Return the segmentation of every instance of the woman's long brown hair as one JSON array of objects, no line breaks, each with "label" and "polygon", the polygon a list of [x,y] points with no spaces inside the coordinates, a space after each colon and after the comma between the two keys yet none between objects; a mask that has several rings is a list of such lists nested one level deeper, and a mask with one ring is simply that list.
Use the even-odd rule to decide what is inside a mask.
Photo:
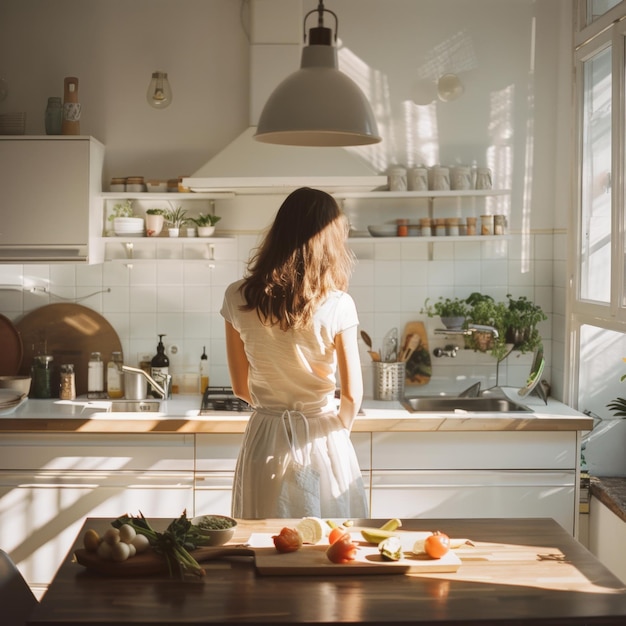
[{"label": "woman's long brown hair", "polygon": [[256,310],[263,323],[279,325],[282,330],[306,327],[311,321],[316,308],[334,289],[346,291],[354,262],[354,256],[346,245],[348,222],[334,198],[325,192],[309,188],[300,188],[291,193],[282,204],[264,240],[248,264],[248,272],[241,289],[246,303],[242,308],[246,310]]}]

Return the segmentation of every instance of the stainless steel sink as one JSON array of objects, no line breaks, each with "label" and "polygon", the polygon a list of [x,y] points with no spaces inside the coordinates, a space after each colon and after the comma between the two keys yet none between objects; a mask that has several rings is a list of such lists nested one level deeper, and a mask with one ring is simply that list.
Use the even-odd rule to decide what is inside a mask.
[{"label": "stainless steel sink", "polygon": [[445,412],[467,412],[471,413],[482,412],[495,412],[499,413],[520,412],[532,412],[532,410],[526,406],[515,402],[507,398],[495,397],[406,397],[402,402],[403,406],[411,413],[426,412],[438,413]]},{"label": "stainless steel sink", "polygon": [[156,412],[160,411],[160,401],[156,400],[113,400],[107,412],[121,412],[130,413],[134,412],[145,413]]}]

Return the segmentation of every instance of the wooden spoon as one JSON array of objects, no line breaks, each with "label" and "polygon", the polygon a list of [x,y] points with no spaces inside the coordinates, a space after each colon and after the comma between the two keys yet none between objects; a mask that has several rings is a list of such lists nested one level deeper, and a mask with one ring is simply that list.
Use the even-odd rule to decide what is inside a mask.
[{"label": "wooden spoon", "polygon": [[361,336],[363,340],[366,344],[369,349],[368,353],[373,361],[381,361],[380,353],[372,350],[372,341],[369,335],[365,331],[361,331]]}]

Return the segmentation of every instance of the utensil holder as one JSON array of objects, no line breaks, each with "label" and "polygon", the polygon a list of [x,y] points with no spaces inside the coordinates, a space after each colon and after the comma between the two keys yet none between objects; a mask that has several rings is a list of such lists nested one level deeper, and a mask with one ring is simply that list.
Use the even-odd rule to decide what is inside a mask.
[{"label": "utensil holder", "polygon": [[404,397],[405,377],[405,362],[374,362],[374,400],[400,400]]}]

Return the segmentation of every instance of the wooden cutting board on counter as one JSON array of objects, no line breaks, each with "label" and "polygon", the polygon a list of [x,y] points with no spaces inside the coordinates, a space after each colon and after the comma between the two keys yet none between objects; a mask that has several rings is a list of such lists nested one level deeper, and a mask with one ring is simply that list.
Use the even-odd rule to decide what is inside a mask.
[{"label": "wooden cutting board on counter", "polygon": [[87,373],[90,354],[95,351],[101,352],[105,364],[113,351],[122,351],[121,343],[118,335],[108,321],[93,309],[74,303],[56,303],[43,306],[25,315],[16,325],[22,339],[23,349],[20,371],[20,375],[28,375],[35,356],[39,354],[51,354],[54,358],[53,363],[57,372],[60,365],[67,363],[74,364],[76,392],[79,396],[87,393]]},{"label": "wooden cutting board on counter", "polygon": [[423,322],[416,321],[407,323],[405,328],[399,353],[401,358],[404,349],[410,345],[411,340],[416,341],[419,337],[419,341],[415,349],[406,361],[406,372],[405,385],[410,386],[424,385],[429,383],[432,375],[432,367],[431,356],[429,351],[427,330]]},{"label": "wooden cutting board on counter", "polygon": [[[279,553],[274,547],[271,534],[260,533],[251,535],[248,545],[228,545],[216,547],[203,547],[193,551],[192,555],[201,564],[227,557],[253,557],[257,571],[263,575],[321,575],[325,576],[367,574],[404,574],[456,572],[461,565],[461,560],[452,550],[440,559],[432,559],[424,554],[414,554],[408,551],[400,561],[383,561],[377,546],[358,539],[359,533],[353,533],[353,540],[358,546],[357,556],[355,560],[344,564],[333,564],[326,556],[327,544],[305,545],[298,551],[290,553]],[[167,566],[162,557],[151,550],[137,555],[122,562],[104,561],[94,553],[79,548],[74,554],[76,561],[81,565],[99,574],[122,577],[146,576],[160,574],[167,574]],[[407,538],[403,545],[413,545],[414,541],[409,531],[398,536]]]}]

